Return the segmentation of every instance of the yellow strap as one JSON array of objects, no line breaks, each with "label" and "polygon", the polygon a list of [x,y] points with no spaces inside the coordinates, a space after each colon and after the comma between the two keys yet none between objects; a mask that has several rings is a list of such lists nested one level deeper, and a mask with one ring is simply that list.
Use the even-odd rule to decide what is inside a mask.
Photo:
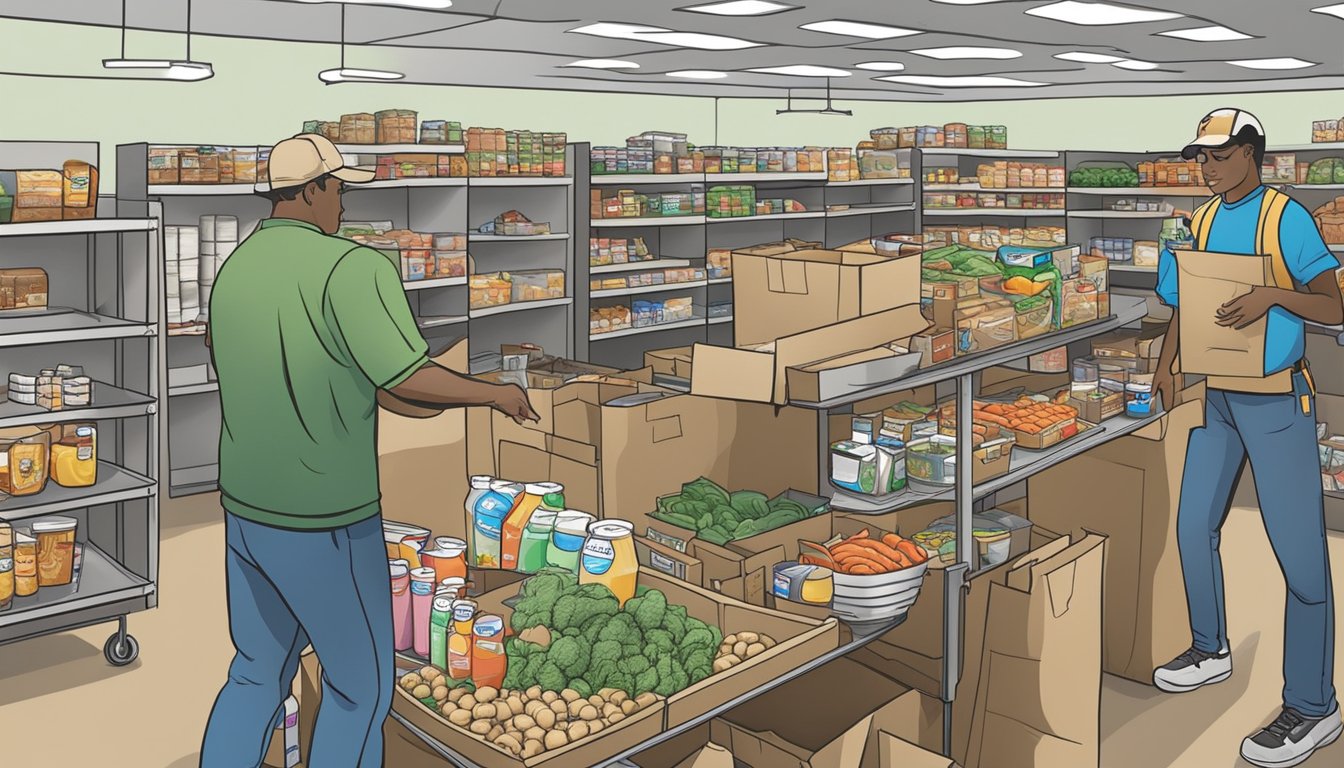
[{"label": "yellow strap", "polygon": [[1294,281],[1286,263],[1280,240],[1282,218],[1291,199],[1288,195],[1271,188],[1265,193],[1258,225],[1257,242],[1257,253],[1270,255],[1271,276],[1275,286],[1282,289],[1295,290]]},{"label": "yellow strap", "polygon": [[1215,196],[1195,210],[1191,224],[1196,243],[1197,249],[1202,251],[1207,249],[1207,244],[1213,218],[1221,204],[1221,196]]}]

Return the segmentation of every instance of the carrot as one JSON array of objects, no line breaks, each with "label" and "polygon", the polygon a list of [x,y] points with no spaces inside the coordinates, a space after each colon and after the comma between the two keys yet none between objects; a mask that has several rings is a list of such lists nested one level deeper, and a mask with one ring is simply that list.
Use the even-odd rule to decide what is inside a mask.
[{"label": "carrot", "polygon": [[900,565],[900,553],[886,544],[875,541],[867,541],[862,545],[870,551],[866,555],[883,566],[887,571],[899,569]]},{"label": "carrot", "polygon": [[916,565],[926,561],[928,557],[926,552],[919,546],[907,540],[902,540],[895,546],[902,554],[906,555],[911,562]]},{"label": "carrot", "polygon": [[888,568],[880,562],[866,557],[856,556],[847,559],[842,562],[842,566],[848,570],[847,572],[853,573],[862,572],[858,569],[870,569],[874,573],[884,573],[888,571]]},{"label": "carrot", "polygon": [[875,575],[880,572],[875,570],[872,567],[865,565],[858,565],[848,572],[857,575]]},{"label": "carrot", "polygon": [[856,556],[868,557],[867,550],[856,544],[845,544],[838,546],[832,550],[832,557],[837,561]]}]

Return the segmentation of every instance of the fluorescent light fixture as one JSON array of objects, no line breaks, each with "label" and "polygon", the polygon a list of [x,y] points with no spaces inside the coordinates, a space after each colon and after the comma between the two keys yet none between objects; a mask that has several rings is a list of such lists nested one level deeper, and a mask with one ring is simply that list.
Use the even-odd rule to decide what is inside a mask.
[{"label": "fluorescent light fixture", "polygon": [[604,70],[617,69],[635,69],[639,68],[639,64],[629,61],[610,59],[586,59],[572,62],[561,66],[568,67],[588,68]]},{"label": "fluorescent light fixture", "polygon": [[615,23],[600,22],[568,30],[569,32],[601,37],[649,42],[676,47],[693,48],[707,50],[733,50],[763,46],[763,44],[730,37],[699,33],[676,32],[662,28]]},{"label": "fluorescent light fixture", "polygon": [[1111,64],[1120,62],[1125,60],[1123,58],[1110,55],[1077,51],[1054,54],[1054,58],[1066,61],[1085,63],[1104,64]]},{"label": "fluorescent light fixture", "polygon": [[936,87],[1034,87],[1047,85],[1047,83],[1023,80],[1015,78],[998,76],[930,76],[908,75],[894,75],[876,79],[897,83]]},{"label": "fluorescent light fixture", "polygon": [[891,72],[902,71],[905,69],[905,65],[899,62],[895,62],[876,61],[874,62],[866,62],[857,64],[856,67],[859,69],[874,71]]},{"label": "fluorescent light fixture", "polygon": [[405,75],[401,73],[388,71],[353,68],[327,69],[319,73],[319,79],[328,84],[344,82],[374,82],[391,81],[403,79]]},{"label": "fluorescent light fixture", "polygon": [[1198,42],[1212,42],[1233,41],[1251,39],[1251,36],[1223,26],[1208,26],[1202,27],[1185,29],[1159,33],[1161,36],[1165,36]]},{"label": "fluorescent light fixture", "polygon": [[1015,59],[1024,55],[1019,51],[1007,48],[987,47],[955,46],[929,49],[912,50],[911,53],[931,58],[944,60],[957,59]]},{"label": "fluorescent light fixture", "polygon": [[866,23],[838,20],[829,20],[804,24],[800,28],[806,30],[836,35],[870,39],[887,39],[920,34],[922,31]]},{"label": "fluorescent light fixture", "polygon": [[1287,57],[1285,58],[1275,58],[1240,60],[1227,61],[1227,63],[1244,68],[1260,70],[1290,70],[1307,68],[1317,66],[1317,63],[1302,60],[1295,58]]},{"label": "fluorescent light fixture", "polygon": [[843,69],[809,65],[787,65],[775,67],[757,68],[748,71],[759,73],[806,77],[848,77],[851,73]]},{"label": "fluorescent light fixture", "polygon": [[1335,16],[1339,18],[1344,18],[1344,4],[1335,4],[1333,5],[1325,6],[1312,9],[1313,13]]},{"label": "fluorescent light fixture", "polygon": [[1148,71],[1158,69],[1160,65],[1156,63],[1140,60],[1124,59],[1113,63],[1113,66],[1127,70],[1138,71]]},{"label": "fluorescent light fixture", "polygon": [[208,79],[214,75],[211,64],[203,62],[135,59],[103,59],[103,68],[115,70],[138,70],[137,75],[141,77],[183,81],[198,81]]},{"label": "fluorescent light fixture", "polygon": [[727,73],[722,71],[700,70],[683,70],[681,71],[674,71],[666,73],[667,76],[687,79],[708,80],[723,79],[727,77]]},{"label": "fluorescent light fixture", "polygon": [[765,0],[730,0],[726,2],[713,3],[678,9],[684,11],[729,16],[750,16],[772,14],[795,9],[799,7]]},{"label": "fluorescent light fixture", "polygon": [[1007,0],[932,0],[935,2],[943,4],[960,5],[975,5],[996,3],[1000,2],[1004,2]]},{"label": "fluorescent light fixture", "polygon": [[421,9],[438,10],[446,9],[452,7],[452,0],[299,0],[299,2],[312,3],[336,3],[393,6]]},{"label": "fluorescent light fixture", "polygon": [[1183,14],[1134,8],[1101,2],[1081,2],[1074,0],[1064,0],[1052,4],[1030,8],[1024,12],[1029,15],[1079,25],[1116,25],[1170,20],[1184,17]]}]

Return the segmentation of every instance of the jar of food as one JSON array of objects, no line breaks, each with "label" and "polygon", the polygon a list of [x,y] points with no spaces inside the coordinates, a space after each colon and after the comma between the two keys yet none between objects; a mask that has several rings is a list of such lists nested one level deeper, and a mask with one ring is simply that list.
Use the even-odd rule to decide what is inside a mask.
[{"label": "jar of food", "polygon": [[635,594],[637,583],[638,561],[633,541],[633,523],[621,520],[602,520],[590,524],[580,561],[579,582],[583,584],[595,583],[605,585],[623,606]]},{"label": "jar of food", "polygon": [[74,550],[78,521],[74,518],[54,517],[34,522],[32,526],[32,532],[36,540],[37,571],[38,585],[42,587],[67,585],[71,582],[73,574]]},{"label": "jar of food", "polygon": [[0,520],[0,611],[6,610],[10,607],[14,592],[13,554],[13,528],[7,523]]},{"label": "jar of food", "polygon": [[13,496],[33,495],[42,491],[48,478],[48,469],[50,449],[50,434],[44,430],[32,428],[11,428],[0,430],[0,492]]},{"label": "jar of food", "polygon": [[15,596],[20,597],[30,596],[38,592],[37,551],[36,540],[22,531],[15,531],[14,558],[14,572]]},{"label": "jar of food", "polygon": [[90,424],[67,424],[53,428],[50,472],[52,480],[63,487],[88,487],[96,484],[97,474],[96,426]]}]

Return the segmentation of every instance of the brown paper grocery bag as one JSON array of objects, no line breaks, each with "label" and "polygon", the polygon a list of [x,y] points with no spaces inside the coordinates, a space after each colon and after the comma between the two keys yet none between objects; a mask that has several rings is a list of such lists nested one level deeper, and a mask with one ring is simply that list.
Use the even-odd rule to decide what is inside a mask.
[{"label": "brown paper grocery bag", "polygon": [[1264,317],[1242,330],[1217,325],[1217,313],[1224,303],[1245,295],[1255,288],[1273,284],[1269,257],[1183,250],[1178,250],[1173,253],[1177,259],[1180,303],[1180,365],[1183,373],[1211,376],[1244,377],[1260,377],[1264,375],[1265,339],[1267,321]]}]

